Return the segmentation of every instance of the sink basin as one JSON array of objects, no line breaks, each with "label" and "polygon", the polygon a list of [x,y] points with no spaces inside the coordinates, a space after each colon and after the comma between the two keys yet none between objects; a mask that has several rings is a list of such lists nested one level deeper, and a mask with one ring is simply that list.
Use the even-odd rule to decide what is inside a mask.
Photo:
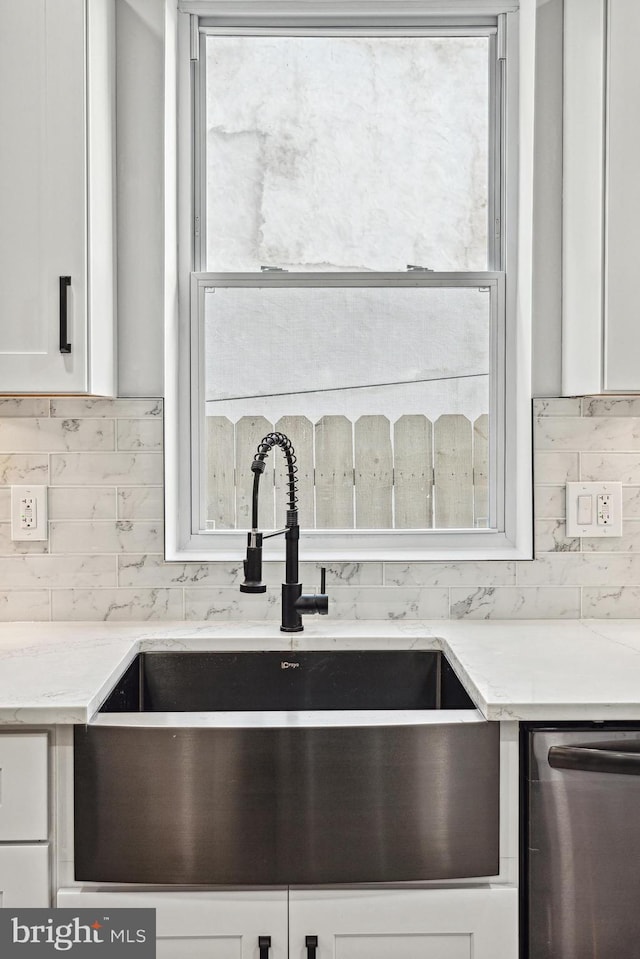
[{"label": "sink basin", "polygon": [[343,710],[414,710],[452,708],[474,709],[474,705],[447,661],[439,651],[398,651],[278,652],[140,652],[101,707],[101,712],[161,712]]},{"label": "sink basin", "polygon": [[90,724],[74,727],[75,875],[81,881],[224,885],[303,885],[410,881],[492,876],[498,873],[499,726],[484,721],[441,652],[435,651],[338,651],[334,652],[147,652],[139,654],[121,677]]}]

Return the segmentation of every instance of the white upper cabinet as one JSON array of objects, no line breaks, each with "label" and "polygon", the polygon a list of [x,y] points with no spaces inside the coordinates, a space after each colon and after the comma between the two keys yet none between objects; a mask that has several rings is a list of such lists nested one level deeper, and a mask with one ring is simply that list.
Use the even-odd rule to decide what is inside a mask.
[{"label": "white upper cabinet", "polygon": [[606,138],[607,146],[605,208],[606,212],[606,252],[604,371],[604,389],[616,391],[640,390],[640,310],[638,298],[638,269],[640,257],[640,179],[638,175],[638,158],[640,154],[640,64],[637,51],[640,41],[640,5],[637,0],[609,0],[608,30],[607,125]]},{"label": "white upper cabinet", "polygon": [[640,62],[637,49],[640,41],[640,4],[635,0],[565,0],[564,66],[563,275],[563,323],[562,394],[640,391],[640,326],[637,301],[637,277],[640,248],[640,180],[637,174],[637,159],[640,148]]},{"label": "white upper cabinet", "polygon": [[111,394],[115,393],[114,294],[114,206],[115,0],[23,0],[19,3],[3,2],[0,6],[0,126],[3,144],[0,155],[0,258],[2,266],[2,295],[0,301],[0,393],[58,392]]}]

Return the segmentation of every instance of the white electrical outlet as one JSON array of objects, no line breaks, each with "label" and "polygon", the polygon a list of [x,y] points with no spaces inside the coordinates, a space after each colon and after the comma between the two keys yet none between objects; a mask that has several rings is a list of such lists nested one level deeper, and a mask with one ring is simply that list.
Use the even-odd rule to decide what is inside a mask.
[{"label": "white electrical outlet", "polygon": [[566,527],[567,537],[618,537],[622,535],[622,483],[579,483],[566,483]]},{"label": "white electrical outlet", "polygon": [[15,541],[44,541],[48,539],[47,503],[47,486],[11,486],[11,539]]}]

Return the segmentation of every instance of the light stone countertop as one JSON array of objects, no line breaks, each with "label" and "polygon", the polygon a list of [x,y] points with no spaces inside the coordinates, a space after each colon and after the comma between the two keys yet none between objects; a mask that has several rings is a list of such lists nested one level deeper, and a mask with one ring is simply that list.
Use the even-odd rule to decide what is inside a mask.
[{"label": "light stone countertop", "polygon": [[0,725],[82,723],[89,721],[118,677],[139,650],[196,649],[234,650],[349,649],[442,649],[484,716],[491,720],[640,720],[640,620],[422,621],[354,621],[325,619],[306,623],[304,633],[285,635],[274,622],[48,623],[0,623]]}]

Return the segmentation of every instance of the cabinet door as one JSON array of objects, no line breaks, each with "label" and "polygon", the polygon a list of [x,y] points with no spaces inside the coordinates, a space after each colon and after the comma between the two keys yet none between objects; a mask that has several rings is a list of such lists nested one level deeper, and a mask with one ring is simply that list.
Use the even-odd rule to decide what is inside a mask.
[{"label": "cabinet door", "polygon": [[48,765],[47,761],[48,743],[47,733],[0,733],[0,841],[46,840],[48,836]]},{"label": "cabinet door", "polygon": [[[2,289],[0,301],[0,392],[82,390],[86,388],[86,237],[85,94],[85,0],[22,0],[0,5],[0,127],[3,145],[0,155],[0,257],[2,268]],[[60,276],[72,277],[68,293],[68,339],[72,346],[72,353],[60,353]]]},{"label": "cabinet door", "polygon": [[0,845],[0,908],[46,908],[50,906],[49,881],[48,844],[20,844]]},{"label": "cabinet door", "polygon": [[306,936],[318,936],[316,959],[516,959],[518,953],[517,934],[517,892],[515,888],[449,888],[413,890],[347,891],[290,891],[290,959],[307,959],[315,954],[306,947]]},{"label": "cabinet door", "polygon": [[640,250],[640,179],[638,175],[638,157],[640,150],[640,64],[638,58],[638,43],[640,39],[640,5],[637,0],[609,0],[608,7],[607,107],[606,112],[607,133],[606,218],[606,241],[604,389],[619,391],[640,391],[640,367],[637,360],[640,350],[640,328],[637,298],[637,267]]},{"label": "cabinet door", "polygon": [[58,893],[56,905],[61,908],[131,908],[156,908],[157,959],[261,959],[258,940],[262,936],[272,937],[267,959],[287,959],[287,890],[223,892],[156,892],[104,891],[96,892],[80,887],[61,889]]}]

